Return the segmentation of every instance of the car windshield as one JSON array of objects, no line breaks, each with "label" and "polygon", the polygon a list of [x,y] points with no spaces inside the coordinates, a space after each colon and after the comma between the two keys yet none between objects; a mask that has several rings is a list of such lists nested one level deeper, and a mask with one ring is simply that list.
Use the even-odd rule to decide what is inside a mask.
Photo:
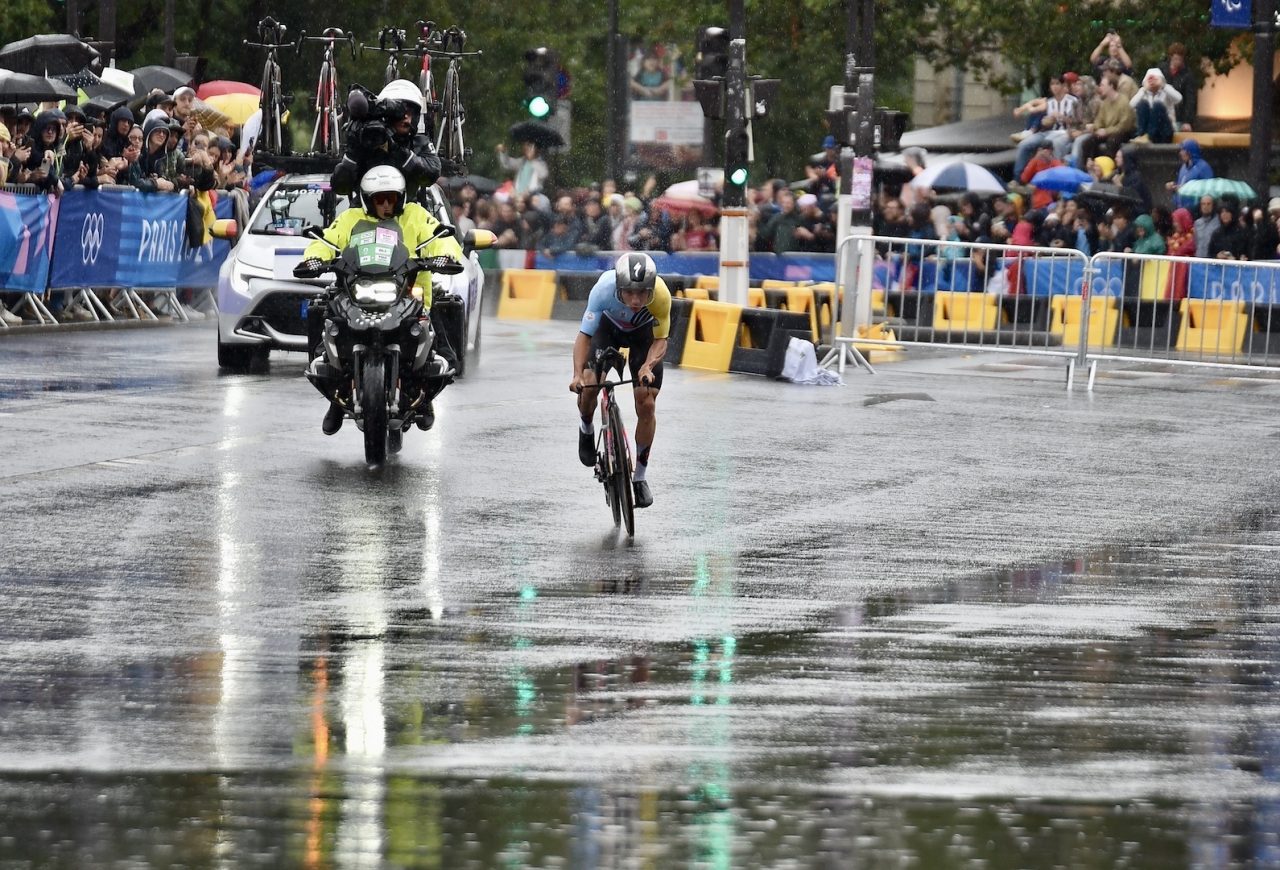
[{"label": "car windshield", "polygon": [[[267,195],[266,200],[254,218],[250,231],[255,234],[300,236],[309,225],[323,228],[329,225],[334,217],[346,210],[348,203],[346,199],[332,196],[327,182],[301,185],[282,184],[276,187]],[[331,209],[333,214],[326,214]]]}]

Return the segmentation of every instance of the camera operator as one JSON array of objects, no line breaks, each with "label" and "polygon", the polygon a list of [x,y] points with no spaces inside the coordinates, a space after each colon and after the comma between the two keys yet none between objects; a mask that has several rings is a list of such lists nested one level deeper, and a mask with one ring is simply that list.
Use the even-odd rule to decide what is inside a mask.
[{"label": "camera operator", "polygon": [[440,175],[440,162],[430,137],[418,131],[418,123],[423,107],[423,97],[417,85],[401,78],[390,83],[370,102],[370,91],[359,86],[353,86],[348,97],[348,118],[345,153],[332,178],[333,191],[341,197],[353,193],[365,172],[376,166],[391,166],[403,172],[410,191],[433,184]]}]

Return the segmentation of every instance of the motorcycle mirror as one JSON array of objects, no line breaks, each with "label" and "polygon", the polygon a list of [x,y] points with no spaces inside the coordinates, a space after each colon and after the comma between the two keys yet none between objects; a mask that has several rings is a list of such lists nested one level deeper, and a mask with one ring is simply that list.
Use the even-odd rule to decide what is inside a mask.
[{"label": "motorcycle mirror", "polygon": [[463,238],[463,246],[469,250],[481,250],[491,248],[496,242],[496,234],[488,230],[476,229],[467,232]]}]

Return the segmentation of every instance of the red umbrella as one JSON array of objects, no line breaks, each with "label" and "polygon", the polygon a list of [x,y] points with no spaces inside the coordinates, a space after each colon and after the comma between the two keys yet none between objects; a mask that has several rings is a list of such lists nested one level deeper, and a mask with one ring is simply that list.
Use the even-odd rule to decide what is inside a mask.
[{"label": "red umbrella", "polygon": [[674,214],[682,214],[695,210],[708,217],[717,214],[718,210],[715,204],[699,194],[699,184],[697,180],[689,180],[674,184],[667,188],[661,196],[654,200],[653,205]]},{"label": "red umbrella", "polygon": [[196,96],[202,100],[206,100],[210,97],[231,94],[249,94],[257,97],[261,95],[258,87],[243,82],[223,80],[216,80],[204,83],[196,90]]}]

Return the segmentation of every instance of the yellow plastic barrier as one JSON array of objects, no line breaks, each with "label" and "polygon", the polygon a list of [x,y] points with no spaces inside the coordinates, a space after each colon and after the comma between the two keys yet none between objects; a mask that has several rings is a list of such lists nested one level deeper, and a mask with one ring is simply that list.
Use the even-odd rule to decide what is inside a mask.
[{"label": "yellow plastic barrier", "polygon": [[545,270],[509,269],[503,272],[497,316],[501,319],[536,320],[550,319],[556,295],[556,272]]},{"label": "yellow plastic barrier", "polygon": [[709,290],[719,290],[719,275],[699,275],[694,286],[697,288]]},{"label": "yellow plastic barrier", "polygon": [[764,288],[758,287],[748,287],[747,296],[747,306],[750,307],[762,308],[767,307]]},{"label": "yellow plastic barrier", "polygon": [[[833,315],[832,304],[829,300],[833,296],[822,296],[818,294],[836,294],[837,290],[835,282],[819,282],[808,286],[814,293],[818,308],[819,324],[824,328],[830,324]],[[879,310],[875,312],[876,302],[873,294],[873,313],[882,313],[884,308],[883,303],[883,291],[872,291],[880,293],[880,301]],[[839,292],[838,297],[839,301],[843,303],[843,293]]]},{"label": "yellow plastic barrier", "polygon": [[820,333],[818,309],[815,295],[812,287],[797,287],[787,288],[786,310],[807,314],[810,323],[813,340],[816,342],[820,341]]},{"label": "yellow plastic barrier", "polygon": [[1160,300],[1168,298],[1169,282],[1169,276],[1173,263],[1166,261],[1149,261],[1142,264],[1140,288],[1140,298],[1144,300]]},{"label": "yellow plastic barrier", "polygon": [[728,372],[736,342],[741,319],[742,307],[732,304],[699,300],[694,302],[690,316],[687,335],[680,366],[688,368],[719,372]]},{"label": "yellow plastic barrier", "polygon": [[1248,330],[1248,315],[1245,311],[1245,303],[1241,300],[1182,299],[1179,307],[1181,323],[1175,349],[1179,351],[1230,355],[1240,351]]},{"label": "yellow plastic barrier", "polygon": [[934,294],[934,309],[933,328],[941,330],[966,331],[994,330],[999,322],[1001,314],[996,296],[992,294],[948,291],[941,291]]},{"label": "yellow plastic barrier", "polygon": [[[1050,302],[1051,310],[1049,329],[1051,334],[1061,336],[1063,345],[1069,347],[1080,346],[1085,305],[1082,296],[1053,295]],[[1088,347],[1110,347],[1115,345],[1120,317],[1119,301],[1114,297],[1094,295],[1089,298],[1089,330],[1086,338]]]},{"label": "yellow plastic barrier", "polygon": [[773,279],[767,279],[762,281],[761,286],[762,289],[789,289],[799,286],[798,282]]},{"label": "yellow plastic barrier", "polygon": [[684,298],[695,300],[710,300],[709,289],[701,287],[686,287],[676,295],[682,296]]}]

